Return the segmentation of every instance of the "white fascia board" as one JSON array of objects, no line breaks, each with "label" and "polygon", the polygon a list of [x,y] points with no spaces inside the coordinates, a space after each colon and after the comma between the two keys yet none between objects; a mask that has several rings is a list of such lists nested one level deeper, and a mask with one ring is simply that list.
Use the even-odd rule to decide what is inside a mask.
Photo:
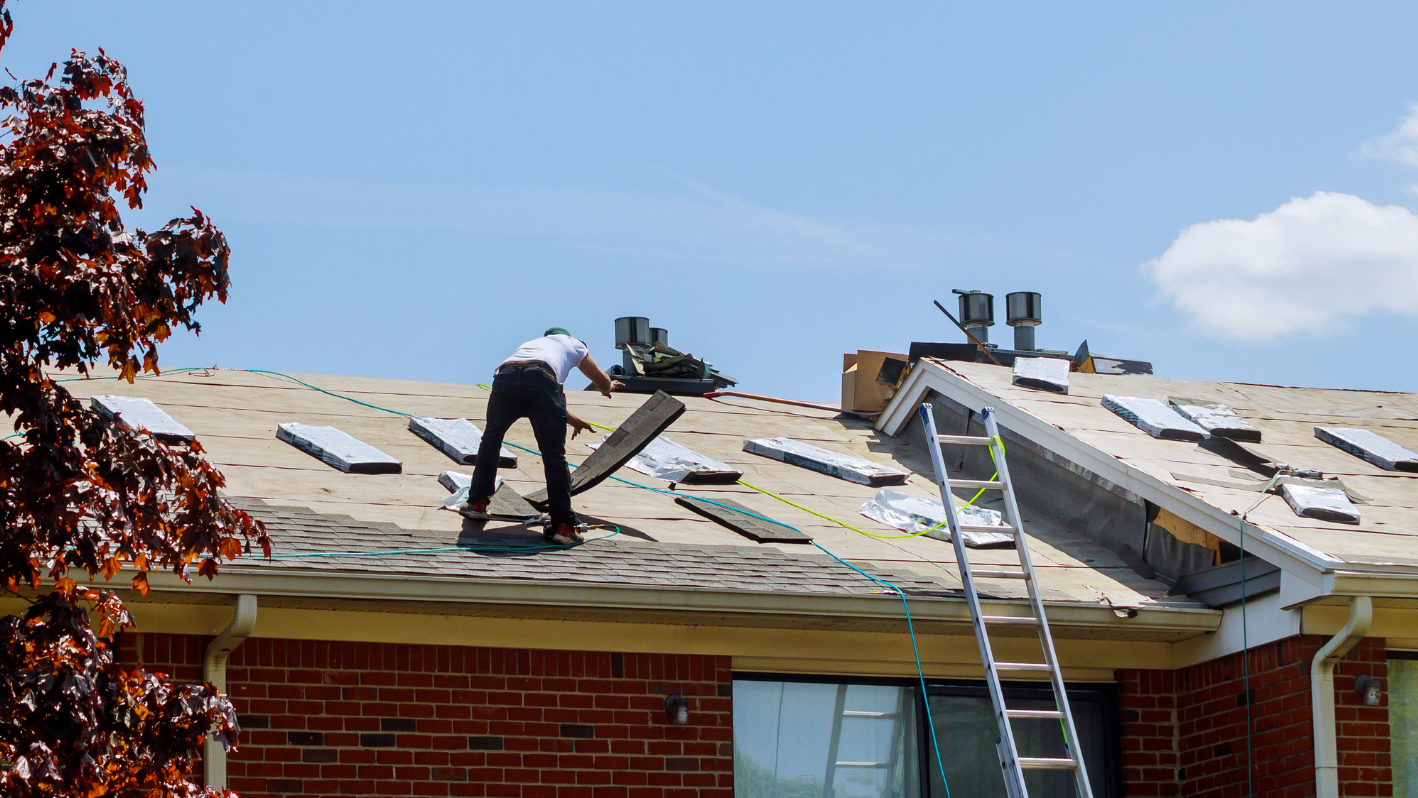
[{"label": "white fascia board", "polygon": [[1378,573],[1346,570],[1337,572],[1333,576],[1330,595],[1349,596],[1368,596],[1376,598],[1418,599],[1418,574]]},{"label": "white fascia board", "polygon": [[[151,598],[160,592],[225,595],[247,593],[256,595],[398,603],[408,603],[401,611],[416,611],[417,602],[463,603],[642,611],[760,615],[776,618],[786,615],[815,616],[829,619],[876,620],[894,623],[904,621],[899,597],[892,595],[860,595],[804,594],[581,583],[483,580],[454,577],[424,577],[243,568],[227,565],[216,580],[196,579],[187,584],[170,572],[150,572]],[[1202,607],[1140,607],[1135,618],[1120,617],[1113,607],[1084,602],[1050,602],[1047,606],[1051,626],[1114,630],[1121,634],[1144,632],[1169,632],[1190,635],[1214,632],[1220,621],[1220,612]],[[913,598],[910,604],[914,620],[970,626],[969,608],[963,598]],[[1028,609],[1026,601],[985,601],[986,607]],[[704,623],[686,615],[685,624]]]},{"label": "white fascia board", "polygon": [[[927,390],[932,390],[970,408],[995,407],[1003,426],[1038,445],[1091,471],[1103,478],[1148,499],[1178,516],[1235,545],[1240,543],[1239,525],[1235,517],[1175,486],[1169,485],[1113,456],[1072,436],[1034,415],[1013,406],[1003,399],[949,372],[941,366],[923,358],[917,364],[879,418],[875,428],[894,437],[907,425]],[[1245,547],[1247,551],[1318,586],[1323,584],[1323,576],[1343,562],[1303,545],[1286,535],[1246,523]]]}]

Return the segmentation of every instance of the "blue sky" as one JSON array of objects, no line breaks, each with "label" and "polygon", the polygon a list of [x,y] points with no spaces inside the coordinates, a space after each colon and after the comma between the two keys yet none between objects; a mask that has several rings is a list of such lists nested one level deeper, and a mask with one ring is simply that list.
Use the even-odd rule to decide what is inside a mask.
[{"label": "blue sky", "polygon": [[1043,293],[1042,345],[1152,360],[1162,376],[1418,391],[1414,358],[1394,355],[1418,327],[1418,120],[1403,128],[1418,93],[1418,5],[1410,3],[966,4],[360,3],[115,3],[19,0],[11,5],[17,30],[0,63],[20,77],[36,76],[73,47],[117,56],[144,102],[157,166],[146,211],[130,219],[151,229],[194,204],[213,217],[234,245],[232,301],[202,310],[204,335],[171,342],[163,362],[478,382],[519,342],[554,324],[569,328],[612,364],[612,318],[639,314],[670,330],[671,344],[708,358],[753,392],[835,401],[841,352],[870,348],[904,351],[910,341],[963,339],[930,304],[956,288]]}]

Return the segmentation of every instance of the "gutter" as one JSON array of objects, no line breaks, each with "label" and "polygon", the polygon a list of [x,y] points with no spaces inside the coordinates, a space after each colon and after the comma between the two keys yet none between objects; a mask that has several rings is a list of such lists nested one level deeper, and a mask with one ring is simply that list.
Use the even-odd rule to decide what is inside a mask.
[{"label": "gutter", "polygon": [[[257,613],[257,597],[253,594],[241,594],[236,597],[233,618],[229,626],[215,637],[207,647],[204,659],[204,680],[224,695],[227,691],[226,667],[232,653],[254,630]],[[204,767],[207,786],[220,790],[227,789],[227,752],[223,744],[209,736],[204,741]]]},{"label": "gutter", "polygon": [[[299,569],[226,566],[222,571],[219,585],[202,581],[186,583],[171,573],[150,574],[151,602],[163,593],[194,595],[235,593],[261,595],[270,606],[288,599],[371,602],[405,606],[396,611],[416,611],[417,604],[432,604],[443,615],[450,606],[464,606],[476,614],[501,615],[491,604],[524,612],[532,608],[606,610],[639,613],[653,611],[683,614],[680,623],[713,624],[708,619],[692,620],[693,614],[720,614],[736,618],[737,625],[756,617],[766,626],[782,626],[786,615],[842,622],[876,622],[894,627],[903,621],[899,598],[882,594],[818,594],[552,581],[471,579],[463,577],[418,576],[371,572],[334,572]],[[1047,606],[1051,627],[1109,628],[1126,633],[1158,632],[1192,634],[1217,631],[1222,613],[1205,607],[1139,607],[1135,617],[1121,618],[1112,606],[1081,602],[1049,602]],[[910,602],[915,621],[970,627],[971,619],[964,598],[915,597]],[[985,600],[988,607],[1028,606],[1023,600]]]},{"label": "gutter", "polygon": [[1339,660],[1369,632],[1373,617],[1372,600],[1369,596],[1357,596],[1350,599],[1350,614],[1347,624],[1317,652],[1311,668],[1312,709],[1317,798],[1339,798],[1334,682],[1334,669]]}]

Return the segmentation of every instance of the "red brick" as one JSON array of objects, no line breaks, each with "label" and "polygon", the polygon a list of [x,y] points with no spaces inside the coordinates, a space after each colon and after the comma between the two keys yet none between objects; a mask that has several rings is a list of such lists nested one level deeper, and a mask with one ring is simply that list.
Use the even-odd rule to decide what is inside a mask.
[{"label": "red brick", "polygon": [[[1126,670],[1117,672],[1123,739],[1125,791],[1127,795],[1220,797],[1247,794],[1246,707],[1236,703],[1244,688],[1245,666],[1249,664],[1252,694],[1250,734],[1254,784],[1257,795],[1301,798],[1314,794],[1309,664],[1324,639],[1316,636],[1303,636],[1252,648],[1247,656],[1237,654],[1176,671]],[[1339,721],[1340,778],[1342,795],[1391,795],[1386,707],[1366,708],[1352,689],[1353,676],[1366,673],[1386,679],[1387,663],[1383,640],[1364,639],[1336,668],[1336,714]],[[1216,746],[1230,744],[1231,754],[1216,757]]]},{"label": "red brick", "polygon": [[[478,798],[732,798],[731,699],[720,696],[732,680],[728,657],[605,653],[298,641],[261,638],[250,640],[234,653],[227,676],[238,714],[254,719],[229,763],[232,787],[250,795],[471,796]],[[205,639],[194,636],[126,633],[118,646],[130,662],[141,662],[153,669],[199,679]],[[673,692],[692,698],[693,725],[672,727],[663,716],[662,697]],[[361,734],[395,735],[393,747],[360,748]],[[288,745],[287,732],[321,733],[303,745]],[[501,750],[486,750],[496,738]]]}]

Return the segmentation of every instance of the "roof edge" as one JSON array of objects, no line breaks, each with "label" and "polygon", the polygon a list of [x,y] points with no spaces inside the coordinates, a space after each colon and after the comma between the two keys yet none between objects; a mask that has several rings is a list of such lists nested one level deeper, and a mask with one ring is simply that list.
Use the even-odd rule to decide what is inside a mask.
[{"label": "roof edge", "polygon": [[[785,615],[852,620],[904,621],[899,597],[892,595],[844,595],[668,588],[661,586],[617,585],[559,582],[481,580],[450,577],[416,577],[372,574],[290,571],[275,572],[227,567],[217,580],[186,583],[172,573],[150,574],[151,600],[158,592],[231,595],[244,594],[307,598],[513,605],[630,611],[647,610],[781,617]],[[1220,612],[1202,607],[1142,606],[1132,618],[1110,606],[1079,602],[1051,602],[1047,604],[1050,626],[1117,630],[1121,632],[1211,632],[1220,626]],[[918,597],[910,599],[911,615],[916,622],[970,625],[971,619],[963,598]],[[1025,600],[988,600],[985,605],[1026,607]]]},{"label": "roof edge", "polygon": [[[1180,517],[1233,544],[1240,543],[1240,526],[1236,517],[1175,486],[1171,486],[1113,456],[1064,432],[1059,428],[1009,403],[944,365],[926,357],[919,360],[879,418],[875,428],[894,437],[905,428],[929,388],[969,407],[994,406],[1004,425],[1014,432],[1173,512]],[[1318,587],[1328,587],[1324,576],[1342,568],[1352,574],[1369,573],[1380,578],[1397,572],[1379,567],[1368,568],[1344,562],[1305,545],[1279,531],[1247,522],[1244,526],[1246,550]]]}]

